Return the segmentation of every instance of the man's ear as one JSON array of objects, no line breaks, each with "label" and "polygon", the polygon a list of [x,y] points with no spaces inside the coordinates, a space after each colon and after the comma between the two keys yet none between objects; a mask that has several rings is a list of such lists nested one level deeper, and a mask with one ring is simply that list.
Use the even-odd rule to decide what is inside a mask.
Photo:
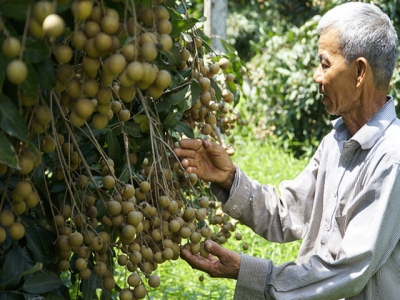
[{"label": "man's ear", "polygon": [[356,85],[357,89],[359,87],[365,82],[368,69],[369,65],[368,66],[368,62],[364,57],[360,57],[356,59],[356,66],[357,70],[356,79]]}]

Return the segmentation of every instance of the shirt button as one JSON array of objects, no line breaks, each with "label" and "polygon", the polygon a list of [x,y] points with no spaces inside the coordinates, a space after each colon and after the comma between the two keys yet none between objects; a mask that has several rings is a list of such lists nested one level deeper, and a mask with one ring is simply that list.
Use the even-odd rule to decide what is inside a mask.
[{"label": "shirt button", "polygon": [[231,208],[236,209],[238,207],[235,205]]}]

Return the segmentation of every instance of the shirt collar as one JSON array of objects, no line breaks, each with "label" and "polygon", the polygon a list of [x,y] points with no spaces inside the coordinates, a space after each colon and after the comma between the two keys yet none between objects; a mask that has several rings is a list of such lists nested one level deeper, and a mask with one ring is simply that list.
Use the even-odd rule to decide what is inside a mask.
[{"label": "shirt collar", "polygon": [[393,121],[396,117],[395,106],[393,98],[388,95],[388,99],[385,105],[352,137],[349,132],[341,117],[332,121],[333,127],[335,132],[334,135],[335,139],[341,144],[345,143],[347,141],[351,142],[355,141],[360,145],[363,150],[371,148],[386,129]]}]

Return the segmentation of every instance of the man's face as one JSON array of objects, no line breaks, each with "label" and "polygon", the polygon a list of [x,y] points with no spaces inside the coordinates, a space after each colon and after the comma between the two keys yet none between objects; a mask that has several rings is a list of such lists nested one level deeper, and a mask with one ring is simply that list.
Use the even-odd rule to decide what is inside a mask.
[{"label": "man's face", "polygon": [[320,63],[313,77],[314,81],[319,84],[319,92],[323,95],[321,100],[328,112],[333,115],[342,115],[353,111],[356,103],[353,100],[357,99],[356,91],[357,77],[357,71],[355,62],[348,64],[345,60],[339,49],[339,39],[336,31],[330,30],[321,34],[319,41],[319,48],[318,55]]}]

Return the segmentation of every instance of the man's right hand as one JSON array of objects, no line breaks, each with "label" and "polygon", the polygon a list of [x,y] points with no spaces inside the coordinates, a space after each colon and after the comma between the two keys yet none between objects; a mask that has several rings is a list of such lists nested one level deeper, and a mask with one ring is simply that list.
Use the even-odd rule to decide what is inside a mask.
[{"label": "man's right hand", "polygon": [[204,180],[216,183],[220,185],[227,190],[230,190],[233,182],[236,168],[226,151],[223,147],[205,140],[193,139],[185,139],[180,141],[180,148],[175,148],[174,152],[181,160],[182,165],[188,173],[194,173],[200,178]]}]

